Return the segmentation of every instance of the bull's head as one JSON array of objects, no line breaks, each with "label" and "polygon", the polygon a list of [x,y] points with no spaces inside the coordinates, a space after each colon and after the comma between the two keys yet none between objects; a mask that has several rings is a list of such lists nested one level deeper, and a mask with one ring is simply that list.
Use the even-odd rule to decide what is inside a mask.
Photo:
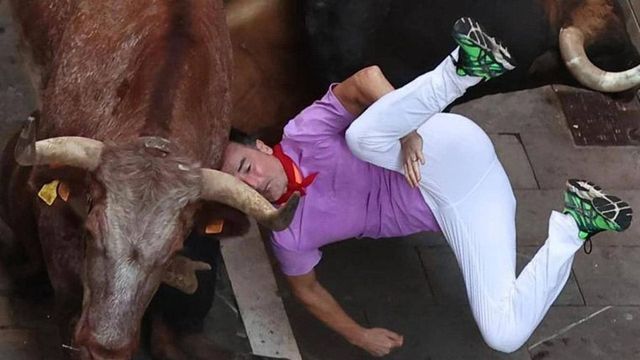
[{"label": "bull's head", "polygon": [[559,38],[559,45],[561,54],[566,66],[576,79],[583,85],[592,89],[604,92],[620,92],[640,86],[640,57],[637,51],[633,46],[625,29],[625,25],[620,7],[614,0],[591,0],[587,1],[558,1],[560,9],[558,16],[561,28]]},{"label": "bull's head", "polygon": [[16,159],[22,165],[36,165],[53,164],[70,166],[87,170],[89,175],[88,192],[91,204],[86,207],[84,224],[87,232],[84,261],[81,273],[84,289],[82,314],[76,326],[75,341],[88,359],[128,359],[136,348],[141,318],[153,295],[162,281],[188,292],[195,291],[196,283],[194,271],[209,269],[206,264],[193,262],[176,254],[191,227],[194,213],[200,200],[218,202],[242,211],[273,229],[282,229],[289,225],[299,198],[295,197],[280,209],[276,209],[265,199],[252,189],[232,176],[215,170],[202,168],[192,161],[175,155],[179,150],[167,140],[155,137],[144,137],[128,143],[109,145],[92,139],[77,137],[62,137],[36,141],[33,120],[23,131],[16,147]]}]

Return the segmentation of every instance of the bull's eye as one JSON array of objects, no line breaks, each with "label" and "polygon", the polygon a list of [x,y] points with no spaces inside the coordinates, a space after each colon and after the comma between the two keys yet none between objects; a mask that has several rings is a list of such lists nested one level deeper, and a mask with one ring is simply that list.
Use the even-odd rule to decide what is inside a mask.
[{"label": "bull's eye", "polygon": [[86,198],[87,210],[90,211],[92,209],[93,205],[93,196],[89,193],[87,193]]}]

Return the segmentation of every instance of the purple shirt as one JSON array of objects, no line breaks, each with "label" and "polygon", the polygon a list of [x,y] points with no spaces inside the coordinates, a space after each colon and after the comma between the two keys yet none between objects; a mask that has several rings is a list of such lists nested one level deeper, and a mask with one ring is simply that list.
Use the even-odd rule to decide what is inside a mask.
[{"label": "purple shirt", "polygon": [[311,271],[321,259],[320,246],[355,237],[370,237],[374,238],[402,236],[422,231],[439,231],[438,226],[431,211],[426,204],[418,188],[411,188],[402,174],[367,163],[355,157],[346,144],[344,133],[355,117],[344,108],[330,89],[324,97],[305,109],[286,125],[281,143],[283,151],[297,163],[304,176],[318,171],[316,179],[307,189],[307,193],[301,200],[291,225],[285,230],[273,233],[272,245],[283,272],[288,275],[302,275]]}]

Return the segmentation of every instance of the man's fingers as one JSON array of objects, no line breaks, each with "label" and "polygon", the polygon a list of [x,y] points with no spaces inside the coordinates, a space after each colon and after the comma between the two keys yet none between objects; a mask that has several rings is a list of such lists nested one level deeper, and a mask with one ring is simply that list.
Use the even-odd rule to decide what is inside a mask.
[{"label": "man's fingers", "polygon": [[392,341],[392,346],[393,348],[402,346],[403,344],[403,336],[393,332],[387,330],[387,334],[388,338]]},{"label": "man's fingers", "polygon": [[418,183],[421,179],[420,170],[420,166],[417,161],[412,164],[412,165],[414,173],[414,179],[417,186]]},{"label": "man's fingers", "polygon": [[405,174],[406,177],[408,182],[412,187],[413,185],[413,180],[411,176],[411,170],[410,163],[406,163],[404,166]]},{"label": "man's fingers", "polygon": [[384,350],[379,350],[375,351],[374,356],[380,357],[388,355],[390,352],[389,348]]},{"label": "man's fingers", "polygon": [[388,338],[394,341],[398,341],[402,339],[403,338],[402,335],[396,333],[392,331],[385,329],[381,329]]},{"label": "man's fingers", "polygon": [[417,185],[417,181],[415,169],[413,165],[413,164],[408,166],[411,179],[411,186],[414,187]]},{"label": "man's fingers", "polygon": [[412,172],[412,168],[410,164],[411,163],[406,163],[403,165],[404,173],[405,177],[410,186],[414,187],[415,181],[414,176]]},{"label": "man's fingers", "polygon": [[424,165],[426,164],[426,161],[423,153],[422,152],[418,152],[418,157],[420,161],[421,164]]},{"label": "man's fingers", "polygon": [[410,185],[412,184],[411,177],[410,177],[407,164],[404,164],[403,167],[403,173],[405,177],[405,178]]},{"label": "man's fingers", "polygon": [[361,346],[371,354],[375,356],[381,356],[388,355],[395,348],[402,346],[403,342],[403,336],[383,328],[375,328],[370,330],[369,328],[367,337],[369,343]]},{"label": "man's fingers", "polygon": [[394,333],[392,337],[391,335],[390,338],[394,344],[402,344],[403,340],[403,337],[400,335]]}]

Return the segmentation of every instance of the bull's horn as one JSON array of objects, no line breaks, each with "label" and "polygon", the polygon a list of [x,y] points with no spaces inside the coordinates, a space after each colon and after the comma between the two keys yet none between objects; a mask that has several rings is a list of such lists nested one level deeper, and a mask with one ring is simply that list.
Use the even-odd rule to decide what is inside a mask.
[{"label": "bull's horn", "polygon": [[269,228],[277,231],[282,230],[289,226],[298,204],[299,196],[297,193],[290,197],[286,204],[278,209],[274,208],[263,196],[246,184],[233,176],[220,171],[209,169],[202,169],[203,182],[202,195],[203,199],[215,201],[228,205],[237,209],[256,219],[260,223]]},{"label": "bull's horn", "polygon": [[591,89],[603,92],[621,92],[635,87],[640,85],[640,65],[626,71],[620,72],[608,72],[601,69],[594,65],[587,57],[584,46],[584,33],[577,27],[571,26],[560,30],[559,41],[560,51],[566,66],[575,78],[583,85]]},{"label": "bull's horn", "polygon": [[29,117],[28,122],[23,128],[21,132],[15,148],[15,154],[16,160],[20,165],[25,166],[53,164],[72,166],[82,168],[89,170],[93,170],[98,166],[101,154],[104,146],[102,142],[93,139],[81,137],[58,137],[35,141],[35,118]]},{"label": "bull's horn", "polygon": [[162,279],[164,283],[181,291],[187,294],[194,294],[198,287],[198,281],[196,275],[196,271],[211,270],[211,266],[206,263],[192,260],[181,255],[175,255],[167,264]]}]

